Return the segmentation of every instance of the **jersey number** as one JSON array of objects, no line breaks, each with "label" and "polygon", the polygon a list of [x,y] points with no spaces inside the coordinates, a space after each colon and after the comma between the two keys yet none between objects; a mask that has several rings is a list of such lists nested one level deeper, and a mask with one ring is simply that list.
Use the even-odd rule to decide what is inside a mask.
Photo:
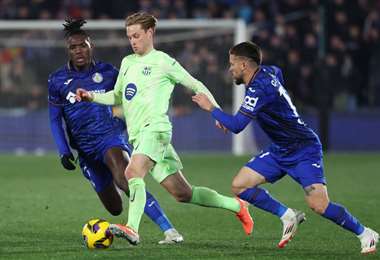
[{"label": "jersey number", "polygon": [[292,102],[291,99],[288,94],[284,87],[281,84],[278,89],[281,97],[282,96],[283,96],[287,102],[289,106],[293,112],[294,116],[298,118],[297,121],[299,124],[304,125],[306,124],[301,120],[299,115],[296,109],[296,108]]}]

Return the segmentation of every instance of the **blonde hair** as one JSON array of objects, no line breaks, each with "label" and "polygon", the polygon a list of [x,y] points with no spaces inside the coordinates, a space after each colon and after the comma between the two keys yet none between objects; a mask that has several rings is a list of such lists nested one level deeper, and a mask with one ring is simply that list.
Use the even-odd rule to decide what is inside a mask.
[{"label": "blonde hair", "polygon": [[131,15],[130,15],[126,18],[125,25],[126,27],[129,26],[137,24],[140,24],[142,29],[143,29],[146,31],[151,28],[152,28],[154,31],[156,26],[157,20],[154,16],[149,14],[145,12],[138,12]]}]

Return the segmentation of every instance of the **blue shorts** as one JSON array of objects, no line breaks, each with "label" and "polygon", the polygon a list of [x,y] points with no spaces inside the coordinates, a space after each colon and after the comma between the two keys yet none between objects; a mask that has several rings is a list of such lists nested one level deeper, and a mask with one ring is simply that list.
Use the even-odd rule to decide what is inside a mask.
[{"label": "blue shorts", "polygon": [[83,175],[89,180],[96,192],[100,192],[104,190],[113,181],[113,177],[111,172],[108,168],[104,161],[104,156],[108,149],[114,147],[118,147],[125,151],[131,156],[131,147],[127,142],[125,136],[114,136],[111,138],[107,138],[103,140],[103,142],[98,144],[96,149],[97,153],[88,155],[79,154],[79,164],[81,168]]},{"label": "blue shorts", "polygon": [[255,157],[252,158],[245,166],[255,171],[264,177],[267,182],[273,183],[280,179],[287,174],[304,188],[317,183],[326,184],[326,180],[324,176],[323,167],[323,155],[320,146],[307,146],[287,156],[277,154],[270,149],[264,151]]}]

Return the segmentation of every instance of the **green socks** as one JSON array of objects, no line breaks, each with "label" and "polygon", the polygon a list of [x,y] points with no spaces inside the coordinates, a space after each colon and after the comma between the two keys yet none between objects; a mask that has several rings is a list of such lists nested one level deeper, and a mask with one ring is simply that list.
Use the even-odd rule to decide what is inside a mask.
[{"label": "green socks", "polygon": [[240,211],[240,205],[237,199],[230,197],[224,196],[220,194],[215,191],[205,187],[201,187],[193,186],[192,189],[192,197],[190,201],[190,203],[195,204],[202,206],[208,207],[221,208],[229,210],[237,213],[238,212]]},{"label": "green socks", "polygon": [[143,214],[146,202],[146,196],[145,183],[143,179],[141,178],[132,178],[128,181],[130,194],[129,204],[128,221],[127,225],[133,229],[137,232],[138,232],[140,222]]}]

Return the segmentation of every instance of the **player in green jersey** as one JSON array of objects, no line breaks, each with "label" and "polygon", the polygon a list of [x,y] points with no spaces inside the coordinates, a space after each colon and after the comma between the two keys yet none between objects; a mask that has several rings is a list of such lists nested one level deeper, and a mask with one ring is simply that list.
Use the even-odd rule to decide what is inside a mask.
[{"label": "player in green jersey", "polygon": [[219,107],[209,90],[199,81],[194,78],[174,59],[164,52],[154,49],[153,38],[157,21],[155,17],[144,12],[140,12],[126,17],[126,32],[134,53],[125,57],[122,61],[118,78],[113,91],[105,93],[92,93],[82,89],[77,90],[77,100],[89,101],[109,105],[122,105],[124,114],[128,128],[129,140],[134,148],[129,164],[125,171],[130,191],[130,203],[127,225],[111,224],[111,232],[117,236],[124,238],[134,245],[139,244],[138,230],[146,199],[144,176],[149,172],[177,201],[195,204],[207,207],[223,208],[235,212],[241,222],[246,233],[251,234],[253,227],[253,222],[245,203],[238,198],[226,197],[209,188],[197,186],[191,186],[182,173],[182,164],[176,152],[171,144],[172,126],[167,115],[170,97],[174,87],[178,83],[190,89],[195,93],[205,93],[215,106]]}]

